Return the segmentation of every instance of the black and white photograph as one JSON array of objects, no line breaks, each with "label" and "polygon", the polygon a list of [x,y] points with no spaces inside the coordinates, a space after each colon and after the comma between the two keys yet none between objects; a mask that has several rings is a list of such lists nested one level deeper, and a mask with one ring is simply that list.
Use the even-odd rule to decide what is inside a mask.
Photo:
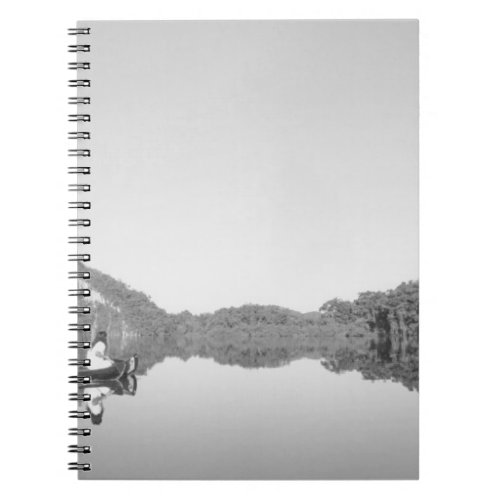
[{"label": "black and white photograph", "polygon": [[491,1],[451,2],[444,0],[240,0],[87,0],[83,2],[21,0],[1,3],[2,191],[0,198],[2,284],[2,498],[69,500],[151,499],[255,500],[344,498],[351,500],[499,499],[497,451],[500,447],[497,312],[500,276],[498,119],[500,109],[498,5]]},{"label": "black and white photograph", "polygon": [[79,252],[92,258],[78,264],[76,287],[89,293],[77,299],[80,348],[85,364],[77,372],[88,380],[80,386],[78,445],[92,447],[89,470],[80,470],[80,479],[417,479],[419,475],[419,434],[418,21],[414,20],[290,21],[79,22],[76,36],[78,136],[75,145],[78,184],[92,188],[78,190],[78,218],[92,223],[78,227]]}]

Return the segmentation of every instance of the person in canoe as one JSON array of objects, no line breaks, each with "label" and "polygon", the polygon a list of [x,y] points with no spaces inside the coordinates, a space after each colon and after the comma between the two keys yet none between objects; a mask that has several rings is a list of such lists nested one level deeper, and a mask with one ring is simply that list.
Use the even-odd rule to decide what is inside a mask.
[{"label": "person in canoe", "polygon": [[96,336],[93,341],[90,349],[87,354],[87,358],[90,362],[91,369],[95,370],[108,368],[114,365],[114,361],[107,355],[107,334],[105,331],[101,331],[96,334]]},{"label": "person in canoe", "polygon": [[131,374],[137,369],[138,363],[138,358],[137,354],[126,360],[110,358],[108,354],[107,333],[104,331],[99,331],[96,335],[87,354],[87,358],[90,362],[90,366],[80,368],[79,373],[83,376],[89,376],[94,380],[102,380],[117,379]]}]

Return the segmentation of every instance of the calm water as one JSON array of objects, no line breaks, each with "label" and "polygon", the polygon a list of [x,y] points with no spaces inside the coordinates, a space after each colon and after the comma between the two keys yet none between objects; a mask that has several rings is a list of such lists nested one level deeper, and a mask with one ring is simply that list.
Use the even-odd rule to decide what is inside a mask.
[{"label": "calm water", "polygon": [[325,368],[318,359],[299,359],[280,367],[247,368],[218,364],[214,360],[192,357],[187,360],[167,357],[143,375],[128,381],[125,387],[112,387],[102,398],[103,415],[99,425],[84,425],[92,428],[91,472],[80,474],[83,479],[364,479],[418,478],[418,392],[390,380],[367,380],[357,371],[337,373]]}]

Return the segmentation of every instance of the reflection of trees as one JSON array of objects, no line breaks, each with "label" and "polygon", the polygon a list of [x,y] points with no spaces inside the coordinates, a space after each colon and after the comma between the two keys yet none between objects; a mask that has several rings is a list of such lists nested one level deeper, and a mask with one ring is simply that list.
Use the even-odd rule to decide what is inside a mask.
[{"label": "reflection of trees", "polygon": [[[107,330],[111,357],[126,359],[137,352],[140,358],[138,374],[144,374],[153,366],[168,357],[176,357],[186,360],[193,356],[212,359],[221,364],[236,365],[248,368],[278,367],[297,359],[306,358],[322,360],[323,367],[335,372],[358,370],[367,379],[397,380],[410,389],[418,388],[418,282],[404,283],[395,289],[387,292],[364,292],[353,302],[334,299],[324,304],[318,312],[303,314],[276,306],[247,305],[236,308],[225,308],[214,313],[195,316],[187,311],[177,315],[169,314],[159,308],[143,293],[134,291],[124,284],[98,271],[91,270],[92,290],[98,292],[90,298],[92,331]],[[81,299],[81,305],[88,305],[87,299]],[[80,319],[89,322],[88,316]]]},{"label": "reflection of trees", "polygon": [[336,373],[355,370],[361,373],[366,380],[390,380],[401,383],[410,390],[419,389],[418,354],[418,345],[407,345],[403,348],[400,344],[394,346],[388,337],[383,334],[376,340],[372,340],[368,350],[358,350],[345,346],[336,351],[333,357],[322,361],[321,364],[327,369]]}]

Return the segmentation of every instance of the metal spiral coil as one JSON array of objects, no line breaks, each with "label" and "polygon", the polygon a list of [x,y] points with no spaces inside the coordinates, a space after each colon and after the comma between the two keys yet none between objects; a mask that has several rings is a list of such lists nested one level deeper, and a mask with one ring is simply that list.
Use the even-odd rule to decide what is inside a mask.
[{"label": "metal spiral coil", "polygon": [[73,410],[69,412],[69,416],[70,418],[83,419],[87,419],[91,418],[90,412],[88,411],[79,411]]},{"label": "metal spiral coil", "polygon": [[88,149],[69,149],[68,152],[68,156],[75,157],[88,157],[91,155],[91,151]]},{"label": "metal spiral coil", "polygon": [[69,114],[68,117],[68,121],[73,122],[90,122],[91,120],[91,118],[89,114]]},{"label": "metal spiral coil", "polygon": [[71,271],[68,273],[68,277],[71,279],[79,279],[86,280],[90,279],[90,273],[87,271]]},{"label": "metal spiral coil", "polygon": [[90,52],[90,45],[80,44],[82,45],[69,45],[68,48],[68,52],[73,52],[71,53],[80,52]]},{"label": "metal spiral coil", "polygon": [[[90,366],[90,360],[86,359],[73,358],[68,360],[68,365],[71,366]],[[86,400],[88,399],[84,399],[82,400]]]},{"label": "metal spiral coil", "polygon": [[75,289],[69,289],[68,291],[68,295],[72,297],[89,297],[91,294],[89,289],[79,288]]},{"label": "metal spiral coil", "polygon": [[69,208],[84,209],[89,209],[91,208],[91,204],[90,202],[70,201],[69,204]]},{"label": "metal spiral coil", "polygon": [[68,468],[69,470],[82,471],[90,471],[91,469],[91,465],[88,463],[80,463],[72,462],[68,464]]},{"label": "metal spiral coil", "polygon": [[68,28],[68,35],[90,34],[90,28]]},{"label": "metal spiral coil", "polygon": [[79,97],[71,96],[73,97],[69,97],[68,104],[78,105],[81,104],[90,104],[91,100],[90,97]]},{"label": "metal spiral coil", "polygon": [[90,446],[83,446],[73,445],[69,445],[68,447],[68,451],[71,452],[78,453],[87,454],[91,452]]},{"label": "metal spiral coil", "polygon": [[68,190],[71,191],[81,191],[86,192],[90,191],[90,185],[88,184],[71,184],[68,186]]},{"label": "metal spiral coil", "polygon": [[86,139],[86,140],[90,139],[90,132],[69,132],[68,137],[70,139],[78,140],[79,139]]},{"label": "metal spiral coil", "polygon": [[70,393],[69,396],[69,400],[72,401],[89,401],[92,399],[91,398],[90,394],[80,393]]},{"label": "metal spiral coil", "polygon": [[90,167],[68,167],[68,173],[71,174],[75,174],[90,175]]},{"label": "metal spiral coil", "polygon": [[69,261],[78,262],[87,262],[91,260],[90,258],[90,254],[70,254],[68,255],[68,259]]},{"label": "metal spiral coil", "polygon": [[68,225],[71,226],[77,226],[88,227],[92,224],[91,223],[90,219],[69,219],[68,221]]},{"label": "metal spiral coil", "polygon": [[[69,306],[68,314],[73,315],[77,314],[78,322],[70,322],[67,330],[72,333],[76,332],[77,340],[69,340],[68,347],[78,356],[68,359],[68,364],[78,368],[91,366],[91,361],[81,354],[91,348],[91,342],[86,338],[91,332],[91,322],[80,322],[80,315],[91,315],[91,307],[79,304]],[[72,175],[90,175],[90,167],[87,163],[92,151],[87,145],[91,139],[91,133],[87,130],[73,130],[68,132],[68,140],[77,141],[76,147],[68,150],[68,157],[77,158],[78,165],[68,167],[68,173]],[[77,182],[68,184],[68,192],[77,193],[78,199],[69,201],[69,209],[78,211],[77,217],[68,219],[68,226],[77,227],[78,233],[91,225],[91,219],[79,217],[81,210],[91,210],[91,201],[80,200],[80,196],[92,190],[90,184]],[[91,69],[91,62],[78,60],[68,62],[68,69],[72,72],[76,71],[76,77],[68,80],[68,87],[76,89],[79,95],[91,86],[91,80],[88,76]],[[69,377],[69,384],[76,384],[76,391],[69,393],[69,400],[81,405],[91,400],[90,394],[85,394],[84,387],[92,382],[91,378],[80,373]],[[82,286],[81,281],[90,280],[90,272],[79,270],[69,271],[68,279],[76,280],[75,286],[68,289],[68,295],[79,300],[84,297],[90,297],[91,290]],[[90,261],[90,253],[79,252],[80,246],[92,244],[90,235],[69,235],[68,241],[71,246],[76,245],[76,252],[68,254],[68,261],[78,263]],[[90,28],[86,27],[68,28],[68,36],[78,36],[77,43],[68,46],[68,52],[73,53],[89,53],[92,47],[85,40],[80,38],[90,35]],[[68,114],[68,122],[76,124],[78,128],[87,126],[91,119],[90,114],[78,108],[76,113]],[[78,444],[70,444],[67,452],[85,455],[91,453],[91,448],[87,443],[79,441]],[[67,104],[81,106],[85,106],[85,111],[91,102],[91,97],[83,95],[70,96]],[[90,411],[80,408],[69,411],[69,418],[85,421],[91,418]],[[91,429],[79,426],[69,428],[69,435],[85,438],[91,435]],[[91,463],[69,462],[68,466],[69,470],[84,471],[91,471]]]},{"label": "metal spiral coil", "polygon": [[69,80],[68,82],[68,86],[71,87],[90,87],[91,83],[90,80],[86,79],[77,79],[75,80]]},{"label": "metal spiral coil", "polygon": [[91,344],[90,342],[80,341],[71,341],[68,343],[68,347],[70,348],[83,349],[83,350],[88,349],[90,348]]},{"label": "metal spiral coil", "polygon": [[83,315],[90,314],[90,307],[84,306],[69,306],[69,308],[68,312],[72,314],[81,314]]},{"label": "metal spiral coil", "polygon": [[90,244],[91,240],[90,237],[69,236],[69,243],[77,244],[81,244],[85,245]]},{"label": "metal spiral coil", "polygon": [[81,428],[70,428],[68,434],[72,436],[90,436],[91,434],[91,429]]},{"label": "metal spiral coil", "polygon": [[75,70],[81,69],[85,70],[90,69],[90,63],[86,62],[69,62],[68,67],[68,69]]},{"label": "metal spiral coil", "polygon": [[70,383],[82,384],[87,385],[91,383],[91,377],[87,376],[84,376],[74,375],[68,377]]},{"label": "metal spiral coil", "polygon": [[91,325],[89,324],[75,323],[71,323],[73,324],[69,324],[68,327],[69,331],[80,331],[89,332],[91,329]]}]

